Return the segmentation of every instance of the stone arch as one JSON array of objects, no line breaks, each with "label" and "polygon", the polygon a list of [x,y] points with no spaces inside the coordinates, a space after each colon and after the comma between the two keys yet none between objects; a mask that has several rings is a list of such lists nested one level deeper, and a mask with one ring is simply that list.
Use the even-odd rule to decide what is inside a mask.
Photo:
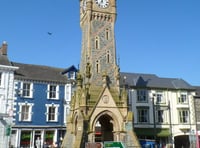
[{"label": "stone arch", "polygon": [[95,142],[110,141],[114,141],[115,137],[114,138],[114,133],[115,131],[119,131],[119,129],[120,129],[118,120],[115,114],[107,110],[106,111],[100,112],[92,122],[92,130],[94,133],[94,140]]}]

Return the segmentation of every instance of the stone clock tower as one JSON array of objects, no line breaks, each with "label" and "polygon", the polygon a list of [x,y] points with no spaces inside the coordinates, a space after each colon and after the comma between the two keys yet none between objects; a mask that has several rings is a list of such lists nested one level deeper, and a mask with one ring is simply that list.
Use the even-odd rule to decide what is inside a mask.
[{"label": "stone clock tower", "polygon": [[138,141],[133,131],[132,125],[133,121],[132,113],[128,111],[127,102],[127,94],[125,89],[120,90],[119,84],[120,76],[119,68],[116,62],[115,34],[114,33],[116,17],[116,0],[80,0],[80,24],[82,31],[82,44],[81,57],[80,70],[77,76],[77,89],[75,92],[71,102],[71,111],[67,121],[67,131],[64,139],[62,145],[63,148],[85,148],[88,143],[96,143],[108,141],[120,141],[129,146],[139,146]]}]

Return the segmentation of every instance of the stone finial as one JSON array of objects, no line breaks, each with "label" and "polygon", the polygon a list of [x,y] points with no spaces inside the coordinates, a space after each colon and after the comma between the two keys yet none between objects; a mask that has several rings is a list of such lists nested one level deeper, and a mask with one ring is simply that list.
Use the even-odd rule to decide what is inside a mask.
[{"label": "stone finial", "polygon": [[107,73],[104,71],[102,75],[103,87],[107,86],[108,83],[107,78]]}]

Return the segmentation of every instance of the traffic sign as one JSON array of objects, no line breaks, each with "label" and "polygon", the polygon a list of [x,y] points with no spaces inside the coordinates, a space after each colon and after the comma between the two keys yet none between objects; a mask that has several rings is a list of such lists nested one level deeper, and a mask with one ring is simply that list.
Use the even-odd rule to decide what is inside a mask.
[{"label": "traffic sign", "polygon": [[104,142],[104,148],[125,148],[125,146],[121,143],[123,142]]}]

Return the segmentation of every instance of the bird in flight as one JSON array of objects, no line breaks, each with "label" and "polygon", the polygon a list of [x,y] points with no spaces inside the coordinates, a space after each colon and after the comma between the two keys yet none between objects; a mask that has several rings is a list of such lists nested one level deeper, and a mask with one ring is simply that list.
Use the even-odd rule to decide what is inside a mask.
[{"label": "bird in flight", "polygon": [[49,34],[47,35],[52,35],[52,33],[50,32],[46,32]]}]

